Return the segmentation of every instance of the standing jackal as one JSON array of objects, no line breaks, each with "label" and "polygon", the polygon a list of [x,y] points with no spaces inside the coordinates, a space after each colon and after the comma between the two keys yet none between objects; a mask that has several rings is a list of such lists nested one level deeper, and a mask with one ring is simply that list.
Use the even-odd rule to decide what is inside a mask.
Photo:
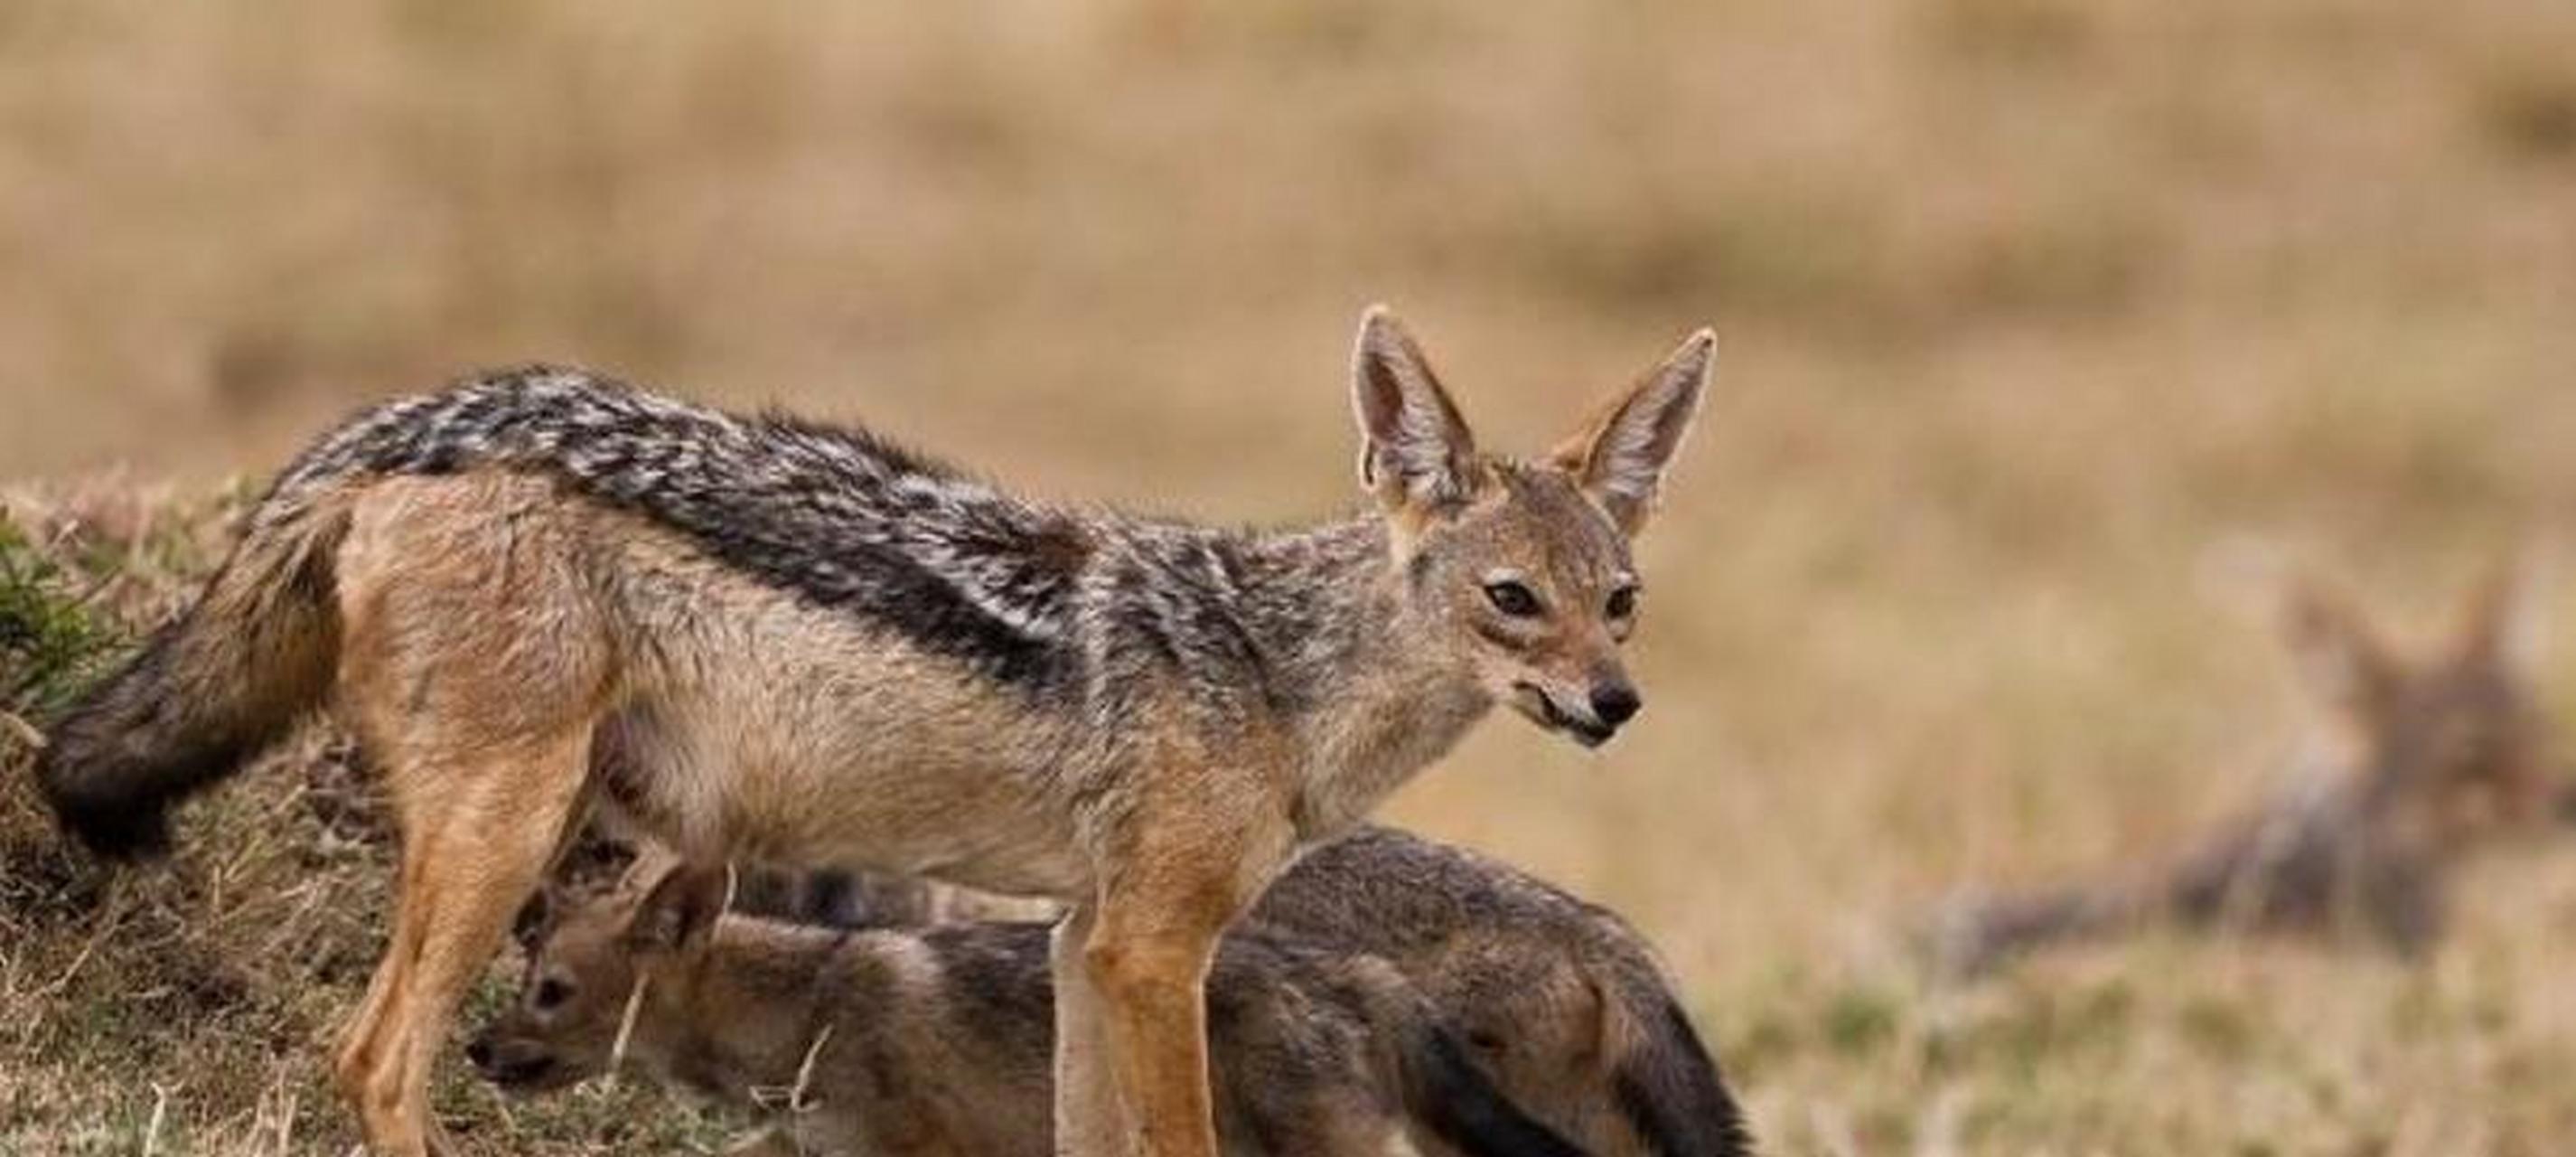
[{"label": "standing jackal", "polygon": [[1936,916],[1931,947],[1943,971],[1968,975],[2041,944],[2106,934],[2163,918],[2188,926],[2247,930],[2360,932],[2407,953],[2426,948],[2442,929],[2448,875],[2464,853],[2500,834],[2543,827],[2565,800],[2546,762],[2544,726],[2517,648],[2517,582],[2510,567],[2477,589],[2452,640],[2429,654],[2409,657],[2392,648],[2346,599],[2306,582],[2291,589],[2286,620],[2289,644],[2327,710],[2315,762],[2298,781],[2185,854],[2146,874],[2038,892],[1962,898]]},{"label": "standing jackal", "polygon": [[[837,930],[723,912],[725,874],[684,868],[643,892],[598,897],[549,916],[530,936],[528,969],[513,1007],[467,1047],[476,1068],[501,1087],[540,1092],[600,1075],[622,1062],[662,1084],[767,1112],[777,1129],[763,1152],[875,1157],[1041,1157],[1050,1152],[1049,1059],[1052,1025],[1048,925],[1021,921]],[[1419,992],[1385,961],[1315,949],[1255,932],[1226,936],[1206,982],[1216,1109],[1225,1152],[1236,1157],[1383,1157],[1419,1133],[1480,1157],[1579,1157],[1580,1151],[1503,1099]]]},{"label": "standing jackal", "polygon": [[1073,902],[1055,942],[1059,1143],[1078,1154],[1208,1157],[1213,1151],[1200,986],[1219,934],[1299,847],[1345,828],[1503,701],[1544,727],[1598,745],[1640,709],[1618,653],[1638,613],[1630,548],[1703,396],[1714,339],[1697,333],[1562,447],[1536,462],[1484,455],[1414,341],[1376,309],[1362,322],[1352,373],[1370,512],[1305,530],[1257,534],[1033,504],[860,432],[700,409],[567,369],[525,368],[368,411],[317,442],[281,476],[194,607],[64,717],[37,770],[58,816],[95,849],[132,855],[162,847],[171,803],[231,771],[307,709],[329,701],[370,753],[402,837],[398,909],[386,954],[338,1055],[338,1079],[373,1146],[407,1156],[430,1146],[426,1080],[456,1003],[590,799],[603,799],[686,857],[869,867]]}]

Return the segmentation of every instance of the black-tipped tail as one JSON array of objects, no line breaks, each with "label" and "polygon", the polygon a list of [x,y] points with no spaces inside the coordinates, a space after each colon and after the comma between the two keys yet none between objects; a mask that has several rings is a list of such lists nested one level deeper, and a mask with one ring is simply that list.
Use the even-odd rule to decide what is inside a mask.
[{"label": "black-tipped tail", "polygon": [[1452,1035],[1428,1023],[1409,1035],[1402,1048],[1402,1065],[1408,1111],[1424,1128],[1461,1152],[1479,1157],[1583,1157],[1583,1150],[1522,1111],[1498,1090]]},{"label": "black-tipped tail", "polygon": [[1741,1113],[1717,1067],[1682,1010],[1668,998],[1660,998],[1660,1012],[1648,1020],[1635,1047],[1617,1065],[1613,1074],[1615,1099],[1623,1116],[1654,1152],[1671,1157],[1742,1157],[1752,1152],[1752,1143]]},{"label": "black-tipped tail", "polygon": [[328,606],[329,560],[339,532],[335,521],[310,517],[258,532],[239,546],[186,615],[158,631],[124,667],[89,690],[55,721],[35,769],[42,792],[62,826],[97,855],[113,859],[136,859],[163,853],[170,845],[169,811],[178,801],[228,775],[284,733],[299,716],[320,701],[336,661],[336,619]]},{"label": "black-tipped tail", "polygon": [[55,725],[49,744],[35,765],[39,783],[60,824],[86,847],[106,859],[131,860],[163,854],[171,844],[167,810],[177,798],[222,776],[244,755],[232,729],[209,727],[181,717],[202,713],[198,706],[179,701],[182,680],[172,670],[194,629],[192,616],[161,628],[121,670],[80,697]]}]

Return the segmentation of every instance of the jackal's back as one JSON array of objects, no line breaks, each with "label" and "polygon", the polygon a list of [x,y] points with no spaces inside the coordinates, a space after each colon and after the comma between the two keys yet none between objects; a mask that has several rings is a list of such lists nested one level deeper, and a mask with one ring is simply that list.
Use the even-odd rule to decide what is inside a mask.
[{"label": "jackal's back", "polygon": [[1071,604],[1091,541],[1081,520],[1011,498],[988,484],[861,430],[806,422],[781,415],[739,416],[656,395],[579,370],[534,365],[475,378],[445,392],[391,402],[361,414],[315,444],[282,475],[256,522],[285,519],[337,485],[376,474],[442,475],[481,469],[527,471],[558,479],[576,492],[671,528],[727,564],[805,600],[887,622],[926,646],[1007,683],[1041,684],[1064,679],[1075,661]]}]

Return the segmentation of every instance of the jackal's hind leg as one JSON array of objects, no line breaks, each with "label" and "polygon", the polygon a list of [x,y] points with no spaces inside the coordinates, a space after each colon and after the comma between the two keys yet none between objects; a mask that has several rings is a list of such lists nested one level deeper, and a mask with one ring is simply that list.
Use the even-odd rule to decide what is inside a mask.
[{"label": "jackal's hind leg", "polygon": [[[350,1016],[334,1060],[334,1074],[343,1099],[360,1113],[362,1126],[374,1144],[399,1149],[414,1142],[396,1140],[408,1131],[426,1133],[426,1126],[394,1120],[377,1121],[366,1118],[370,1077],[383,1067],[385,1012],[394,992],[406,985],[410,962],[417,958],[421,906],[403,902],[417,890],[420,841],[404,840],[395,891],[396,909],[386,947],[358,1009]],[[426,1145],[425,1137],[416,1144]]]},{"label": "jackal's hind leg", "polygon": [[[460,998],[498,948],[515,913],[538,885],[572,821],[581,797],[589,732],[584,725],[543,741],[478,750],[475,755],[392,769],[406,859],[394,940],[390,942],[359,1018],[353,1021],[339,1058],[338,1084],[354,1108],[371,1148],[403,1157],[438,1151],[427,1096],[429,1078]],[[423,786],[407,793],[398,784],[405,778]]]}]

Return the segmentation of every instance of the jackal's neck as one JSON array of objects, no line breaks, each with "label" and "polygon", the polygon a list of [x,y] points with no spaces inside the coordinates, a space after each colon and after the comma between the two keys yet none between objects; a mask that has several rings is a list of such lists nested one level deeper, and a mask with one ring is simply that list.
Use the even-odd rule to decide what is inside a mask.
[{"label": "jackal's neck", "polygon": [[1407,597],[1407,578],[1395,564],[1388,526],[1371,514],[1294,533],[1263,537],[1253,545],[1262,581],[1238,613],[1269,656],[1304,767],[1298,825],[1316,838],[1354,822],[1396,787],[1447,752],[1492,705],[1454,641]]}]

